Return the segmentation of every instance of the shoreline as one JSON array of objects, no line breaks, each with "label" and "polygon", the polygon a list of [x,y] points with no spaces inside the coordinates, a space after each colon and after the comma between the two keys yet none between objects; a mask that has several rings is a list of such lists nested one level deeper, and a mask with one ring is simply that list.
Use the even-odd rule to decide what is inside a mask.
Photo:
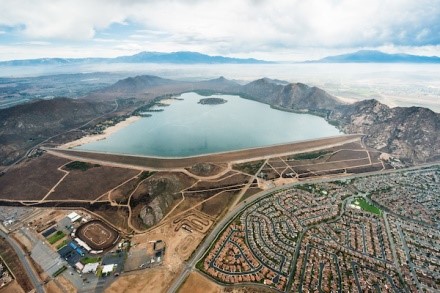
[{"label": "shoreline", "polygon": [[70,149],[76,147],[93,142],[103,140],[107,138],[111,135],[124,128],[135,122],[143,118],[139,116],[130,116],[125,120],[118,123],[105,129],[102,134],[89,135],[85,136],[73,141],[69,142],[66,143],[57,147],[58,148]]}]

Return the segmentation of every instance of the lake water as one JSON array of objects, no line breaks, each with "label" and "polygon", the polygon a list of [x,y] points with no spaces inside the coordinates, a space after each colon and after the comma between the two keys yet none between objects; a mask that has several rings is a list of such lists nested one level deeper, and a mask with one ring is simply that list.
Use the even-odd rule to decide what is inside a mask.
[{"label": "lake water", "polygon": [[81,146],[76,149],[104,152],[132,154],[151,156],[168,157],[193,156],[201,154],[212,153],[280,144],[303,140],[333,136],[340,134],[339,130],[326,122],[323,118],[306,114],[298,114],[276,110],[265,104],[230,95],[215,95],[210,97],[217,97],[227,100],[225,104],[215,105],[202,105],[197,103],[203,97],[195,93],[186,93],[180,96],[184,100],[173,100],[170,106],[164,107],[164,111],[151,113],[153,117],[143,118],[110,136],[106,139]]}]

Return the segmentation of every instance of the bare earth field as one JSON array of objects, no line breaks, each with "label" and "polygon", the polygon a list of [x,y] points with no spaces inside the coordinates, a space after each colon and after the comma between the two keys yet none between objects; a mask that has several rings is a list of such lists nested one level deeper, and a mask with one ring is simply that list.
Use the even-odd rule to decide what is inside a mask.
[{"label": "bare earth field", "polygon": [[205,292],[219,293],[223,292],[223,287],[213,282],[206,277],[201,274],[197,272],[192,272],[188,277],[187,279],[178,292],[181,293],[207,293]]},{"label": "bare earth field", "polygon": [[162,266],[163,267],[158,267],[147,270],[120,276],[120,277],[105,290],[106,293],[121,293],[144,292],[159,293],[166,292],[166,289],[169,285],[170,279],[177,274],[175,273],[170,273],[166,267]]},{"label": "bare earth field", "polygon": [[15,279],[6,286],[0,289],[0,293],[25,293],[25,292]]},{"label": "bare earth field", "polygon": [[103,166],[91,168],[85,171],[77,170],[71,171],[67,176],[56,188],[54,192],[50,194],[47,200],[93,200],[99,197],[106,192],[139,173],[135,170],[126,169]]},{"label": "bare earth field", "polygon": [[[106,291],[107,293],[126,292],[165,292],[182,267],[184,261],[188,259],[201,241],[205,234],[195,229],[191,233],[181,228],[175,229],[181,225],[181,221],[175,223],[170,219],[159,225],[155,228],[143,234],[136,235],[131,239],[134,246],[131,251],[146,250],[150,241],[159,240],[163,240],[166,245],[166,252],[164,257],[162,266],[150,269],[146,269],[120,276]],[[187,217],[181,217],[183,221],[185,218],[189,223],[198,217],[196,213],[192,213]],[[203,226],[203,231],[207,231],[213,222],[208,220],[209,226]],[[201,213],[202,220],[206,223],[205,216]]]},{"label": "bare earth field", "polygon": [[6,200],[12,200],[16,201],[23,200],[41,200],[53,186],[63,177],[64,173],[58,170],[58,168],[70,161],[69,160],[49,155],[45,155],[33,159],[29,159],[21,164],[11,169],[6,173],[0,177],[0,198]]}]

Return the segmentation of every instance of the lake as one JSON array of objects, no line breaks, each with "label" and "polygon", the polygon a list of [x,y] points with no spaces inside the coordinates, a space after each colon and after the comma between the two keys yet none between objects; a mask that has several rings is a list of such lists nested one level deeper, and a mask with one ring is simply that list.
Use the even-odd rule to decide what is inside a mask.
[{"label": "lake", "polygon": [[289,82],[300,82],[313,86],[319,87],[333,95],[348,101],[354,101],[374,98],[391,107],[402,106],[406,107],[413,106],[427,107],[440,114],[440,64],[412,64],[360,63],[354,64],[346,63],[342,64],[328,63],[266,64],[153,64],[120,63],[103,64],[72,64],[37,66],[0,66],[0,77],[20,77],[59,74],[106,72],[114,74],[113,79],[106,77],[99,78],[96,82],[111,83],[126,77],[146,74],[155,75],[165,78],[190,81],[196,81],[216,78],[223,76],[228,79],[232,79],[245,83],[264,77],[285,80]]},{"label": "lake", "polygon": [[195,93],[185,93],[180,96],[181,100],[172,100],[171,106],[163,107],[164,111],[151,113],[152,117],[145,117],[111,135],[107,139],[80,146],[75,149],[104,152],[163,157],[172,157],[193,156],[202,154],[222,152],[248,148],[252,148],[318,138],[333,136],[341,134],[338,129],[326,122],[323,118],[307,114],[298,114],[272,109],[268,105],[231,95],[211,95],[228,101],[224,104],[212,105],[203,105],[198,103],[200,99],[205,98]]}]

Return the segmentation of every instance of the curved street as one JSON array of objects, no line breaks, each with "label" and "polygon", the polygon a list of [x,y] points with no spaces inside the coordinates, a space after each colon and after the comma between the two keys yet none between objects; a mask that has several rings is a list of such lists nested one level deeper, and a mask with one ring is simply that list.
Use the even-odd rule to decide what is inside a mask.
[{"label": "curved street", "polygon": [[330,178],[323,178],[297,182],[281,186],[258,193],[241,202],[230,210],[230,211],[224,218],[219,221],[211,232],[202,242],[196,250],[190,260],[188,260],[179,276],[174,280],[167,292],[172,293],[177,292],[188,276],[193,269],[198,260],[205,254],[208,248],[212,245],[214,240],[218,237],[219,233],[223,230],[228,223],[234,219],[236,215],[259,199],[267,195],[293,186],[307,183],[309,184],[334,181],[339,179],[349,179],[379,174],[388,174],[402,171],[403,170],[410,170],[417,169],[423,166],[426,167],[437,164],[422,164],[420,165],[403,169],[395,169],[384,171],[378,171],[366,173],[350,175],[348,176],[338,176]]}]

